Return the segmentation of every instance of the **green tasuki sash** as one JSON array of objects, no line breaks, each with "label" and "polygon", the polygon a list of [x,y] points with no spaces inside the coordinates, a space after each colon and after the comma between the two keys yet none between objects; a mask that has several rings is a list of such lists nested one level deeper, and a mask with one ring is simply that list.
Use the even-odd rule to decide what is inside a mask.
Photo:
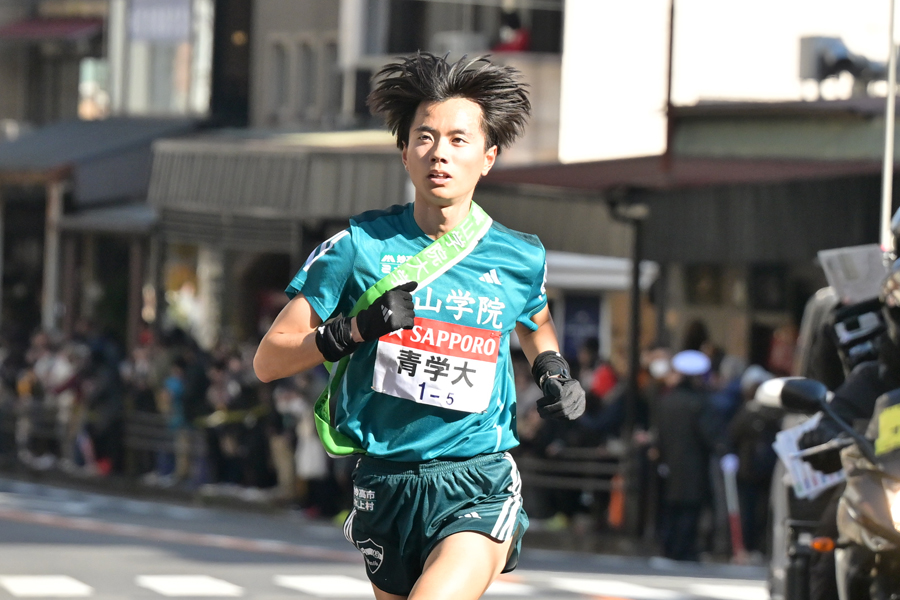
[{"label": "green tasuki sash", "polygon": [[[352,317],[367,308],[385,292],[409,281],[416,281],[420,290],[442,275],[468,255],[490,228],[492,220],[480,206],[472,202],[469,213],[465,219],[452,230],[430,244],[415,256],[395,269],[365,292],[347,316]],[[366,452],[334,427],[335,406],[350,358],[346,356],[335,364],[325,363],[330,372],[329,382],[316,402],[314,411],[316,428],[324,447],[329,454],[339,456]]]}]

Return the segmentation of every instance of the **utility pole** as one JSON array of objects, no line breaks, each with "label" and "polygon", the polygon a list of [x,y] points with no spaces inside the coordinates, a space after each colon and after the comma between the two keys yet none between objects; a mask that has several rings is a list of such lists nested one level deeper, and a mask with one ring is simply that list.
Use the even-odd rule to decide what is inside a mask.
[{"label": "utility pole", "polygon": [[642,249],[643,241],[643,222],[649,217],[650,211],[648,204],[634,201],[634,190],[624,189],[616,192],[609,202],[610,213],[615,220],[629,224],[632,228],[632,241],[630,301],[629,356],[628,391],[622,435],[627,444],[630,439],[636,420],[639,397],[640,347],[641,331],[641,307],[640,266],[643,255]]},{"label": "utility pole", "polygon": [[627,509],[623,525],[626,531],[637,535],[638,512],[633,508],[639,505],[631,501],[640,490],[637,458],[633,442],[633,435],[640,398],[639,379],[640,368],[641,310],[640,266],[642,261],[643,229],[644,222],[649,216],[650,210],[647,204],[636,201],[634,190],[623,188],[613,192],[608,200],[611,215],[616,220],[630,225],[632,229],[632,237],[630,303],[629,352],[628,385],[621,436],[624,452],[621,458],[619,480],[624,495],[623,502]]},{"label": "utility pole", "polygon": [[895,123],[895,112],[897,73],[897,56],[894,32],[895,10],[895,0],[890,0],[888,27],[889,31],[888,89],[886,102],[885,127],[885,144],[883,170],[881,226],[880,244],[883,252],[890,252],[894,250],[893,243],[893,235],[891,229],[892,207],[892,188],[894,153]]}]

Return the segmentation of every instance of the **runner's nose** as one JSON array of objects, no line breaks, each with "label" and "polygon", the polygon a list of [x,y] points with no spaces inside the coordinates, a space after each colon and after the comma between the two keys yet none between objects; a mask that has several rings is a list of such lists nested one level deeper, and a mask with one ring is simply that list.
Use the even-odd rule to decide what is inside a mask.
[{"label": "runner's nose", "polygon": [[438,163],[445,164],[448,162],[446,158],[446,154],[443,141],[437,141],[433,147],[431,158],[431,163]]}]

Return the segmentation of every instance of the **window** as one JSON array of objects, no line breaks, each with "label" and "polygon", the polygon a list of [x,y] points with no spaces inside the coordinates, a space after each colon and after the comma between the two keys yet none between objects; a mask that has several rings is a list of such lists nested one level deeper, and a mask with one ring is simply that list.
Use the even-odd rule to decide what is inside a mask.
[{"label": "window", "polygon": [[336,41],[331,41],[324,44],[323,61],[322,86],[324,94],[322,114],[332,117],[340,114],[342,105],[342,75],[338,61],[338,45]]},{"label": "window", "polygon": [[339,62],[337,36],[336,32],[326,32],[319,34],[305,34],[298,36],[277,35],[270,40],[270,63],[268,67],[271,74],[269,90],[269,124],[276,126],[298,126],[320,128],[329,128],[335,124],[335,118],[341,113],[343,93],[343,76]]},{"label": "window", "polygon": [[78,114],[80,119],[86,120],[101,119],[107,117],[110,111],[109,83],[109,68],[107,59],[89,58],[83,58],[80,64]]},{"label": "window", "polygon": [[289,106],[289,83],[290,79],[289,66],[289,58],[287,49],[283,43],[277,43],[272,46],[272,79],[271,83],[272,95],[272,108],[278,112]]},{"label": "window", "polygon": [[721,305],[723,301],[723,273],[720,265],[706,264],[694,264],[685,266],[685,287],[688,304],[715,306]]},{"label": "window", "polygon": [[[203,114],[209,110],[209,79],[212,66],[213,0],[131,0],[122,7],[111,9],[107,39],[109,44],[111,97],[109,110],[134,115],[170,115]],[[92,116],[102,112],[102,94],[97,93],[97,72],[91,64],[82,67],[81,111]]]},{"label": "window", "polygon": [[308,42],[301,42],[298,46],[298,61],[297,82],[299,87],[297,114],[300,120],[317,117],[316,85],[317,75],[317,54],[312,43]]}]

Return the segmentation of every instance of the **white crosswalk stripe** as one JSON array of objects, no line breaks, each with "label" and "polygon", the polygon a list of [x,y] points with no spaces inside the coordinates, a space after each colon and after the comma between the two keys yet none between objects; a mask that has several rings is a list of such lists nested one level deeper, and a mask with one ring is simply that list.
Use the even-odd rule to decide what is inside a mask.
[{"label": "white crosswalk stripe", "polygon": [[342,598],[352,598],[356,597],[373,598],[373,593],[371,585],[368,581],[342,575],[276,575],[273,580],[276,585],[304,593],[313,596],[323,598],[337,597]]},{"label": "white crosswalk stripe", "polygon": [[[750,580],[696,579],[650,576],[643,578],[649,585],[623,580],[632,578],[575,577],[556,573],[523,572],[522,576],[505,576],[493,584],[486,593],[487,597],[505,598],[556,597],[564,598],[587,597],[637,600],[767,600],[768,594],[763,582]],[[234,597],[253,596],[255,592],[225,580],[206,575],[145,575],[134,578],[136,585],[167,597]],[[365,578],[338,574],[293,574],[272,576],[274,585],[313,598],[374,599],[371,584]],[[70,598],[95,596],[94,588],[72,577],[64,575],[0,575],[0,588],[16,598]],[[99,590],[102,596],[109,591]]]},{"label": "white crosswalk stripe", "polygon": [[553,578],[549,581],[555,588],[576,593],[598,596],[604,596],[637,600],[668,600],[684,597],[680,594],[669,590],[656,588],[620,581],[604,579],[586,579],[566,577],[567,578]]},{"label": "white crosswalk stripe", "polygon": [[761,584],[758,586],[744,586],[729,584],[692,584],[687,588],[691,594],[719,600],[768,600],[769,596],[768,590]]},{"label": "white crosswalk stripe", "polygon": [[19,598],[62,598],[87,597],[93,594],[93,588],[71,577],[63,575],[29,575],[27,576],[0,576],[0,586],[13,596]]},{"label": "white crosswalk stripe", "polygon": [[[373,594],[370,582],[343,575],[279,575],[274,577],[274,583],[279,586],[298,591],[318,598],[371,598]],[[536,590],[532,586],[519,583],[503,581],[496,581],[485,594],[491,596],[530,596],[535,594]]]},{"label": "white crosswalk stripe", "polygon": [[151,590],[161,595],[169,597],[238,597],[244,595],[244,588],[220,579],[204,575],[155,575],[153,576],[138,576],[135,583],[139,586]]},{"label": "white crosswalk stripe", "polygon": [[529,585],[505,581],[495,581],[487,591],[485,595],[490,596],[530,596],[536,593],[535,588]]}]

